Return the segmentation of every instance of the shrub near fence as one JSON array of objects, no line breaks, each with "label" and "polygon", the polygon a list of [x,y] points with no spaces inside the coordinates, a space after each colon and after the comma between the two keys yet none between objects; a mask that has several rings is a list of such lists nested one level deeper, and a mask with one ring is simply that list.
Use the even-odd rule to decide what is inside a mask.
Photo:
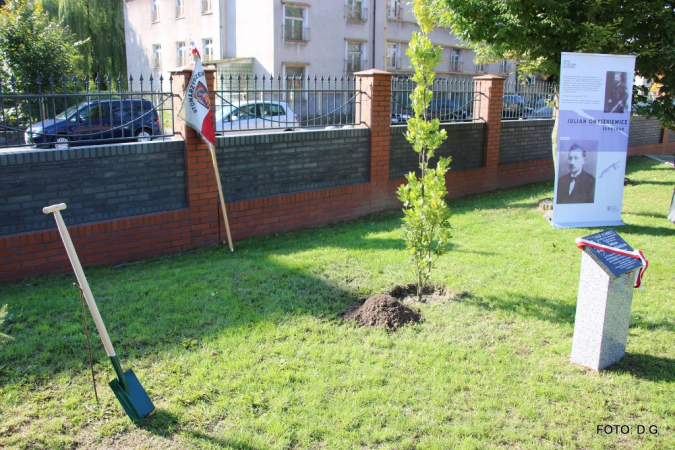
[{"label": "shrub near fence", "polygon": [[[49,203],[68,203],[64,217],[84,265],[111,264],[222,243],[226,237],[218,205],[217,187],[210,155],[200,136],[178,119],[174,127],[183,139],[68,149],[9,149],[0,153],[0,190],[4,195],[0,207],[6,218],[0,226],[0,281],[15,280],[39,274],[70,270],[57,229],[40,210]],[[263,132],[226,135],[217,139],[219,164],[227,198],[230,226],[235,240],[361,217],[374,212],[402,207],[394,193],[403,180],[403,174],[417,168],[417,161],[402,135],[406,127],[392,124],[392,75],[374,70],[357,74],[363,126],[325,130],[315,129],[270,135]],[[451,198],[539,181],[553,180],[553,165],[544,141],[551,123],[525,120],[502,123],[503,78],[483,75],[475,81],[474,123],[448,123],[448,154],[454,155],[454,164],[446,179]],[[629,150],[630,154],[667,154],[675,149],[667,131],[661,133],[659,143],[654,143],[653,121],[637,120],[630,125],[642,138]],[[192,72],[184,71],[174,74],[173,95],[181,96]],[[213,88],[214,72],[206,68],[208,88]],[[536,137],[537,148],[526,144]],[[217,104],[215,91],[211,91],[213,105]]]}]

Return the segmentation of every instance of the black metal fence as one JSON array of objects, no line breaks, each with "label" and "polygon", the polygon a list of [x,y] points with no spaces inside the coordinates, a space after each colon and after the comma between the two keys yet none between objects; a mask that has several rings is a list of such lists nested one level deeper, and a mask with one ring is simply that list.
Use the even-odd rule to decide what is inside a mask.
[{"label": "black metal fence", "polygon": [[216,91],[215,121],[217,134],[240,130],[265,129],[288,129],[358,125],[362,123],[360,94],[361,90],[361,81],[354,77],[313,77],[261,77],[221,76]]},{"label": "black metal fence", "polygon": [[535,83],[505,83],[504,90],[502,112],[502,119],[506,120],[525,119],[550,119],[553,115],[555,86],[554,83],[540,82]]},{"label": "black metal fence", "polygon": [[[74,145],[172,138],[174,125],[174,98],[171,80],[140,77],[135,80],[131,77],[124,79],[54,78],[30,80],[0,79],[0,147],[20,147],[32,145],[61,148]],[[361,98],[362,84],[358,77],[293,77],[221,76],[217,83],[215,111],[216,130],[218,134],[244,130],[286,130],[308,128],[348,127],[362,124]],[[479,81],[445,78],[434,80],[432,100],[427,111],[427,118],[437,118],[446,123],[482,120],[474,111],[483,100],[476,87]],[[554,86],[550,83],[520,84],[506,84],[504,90],[502,119],[551,118],[553,113]],[[409,77],[393,77],[391,93],[391,125],[404,124],[412,116],[411,97],[415,84]]]},{"label": "black metal fence", "polygon": [[[476,82],[472,80],[435,79],[432,87],[433,97],[427,110],[427,119],[438,118],[442,123],[471,121],[479,119],[474,117],[474,108],[476,104],[480,105],[481,97],[476,95]],[[416,84],[410,77],[393,77],[392,82],[392,101],[391,124],[405,124],[408,118],[414,115],[412,108],[411,96]]]},{"label": "black metal fence", "polygon": [[72,145],[127,141],[161,139],[173,136],[174,119],[173,112],[173,95],[171,91],[171,78],[167,82],[161,77],[157,80],[152,77],[145,81],[141,75],[138,80],[106,77],[93,79],[62,76],[60,79],[39,77],[35,80],[11,78],[7,80],[0,79],[0,147],[21,147],[31,145],[64,148]]}]

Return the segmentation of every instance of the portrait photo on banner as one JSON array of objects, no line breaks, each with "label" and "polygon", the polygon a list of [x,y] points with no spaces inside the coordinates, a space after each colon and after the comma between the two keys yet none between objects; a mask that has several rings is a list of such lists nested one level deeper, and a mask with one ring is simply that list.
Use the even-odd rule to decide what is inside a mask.
[{"label": "portrait photo on banner", "polygon": [[558,165],[559,170],[557,184],[557,194],[556,203],[565,204],[594,203],[596,186],[598,154],[598,140],[577,140],[571,139],[560,142],[560,150],[558,154]]},{"label": "portrait photo on banner", "polygon": [[606,72],[606,79],[604,103],[604,113],[623,113],[628,104],[629,98],[629,93],[627,81],[627,72],[611,71]]}]

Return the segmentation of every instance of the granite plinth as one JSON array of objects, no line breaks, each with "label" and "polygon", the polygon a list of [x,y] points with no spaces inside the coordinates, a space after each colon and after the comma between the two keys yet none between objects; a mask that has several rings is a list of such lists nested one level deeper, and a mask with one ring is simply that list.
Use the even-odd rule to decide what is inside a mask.
[{"label": "granite plinth", "polygon": [[635,275],[635,270],[615,277],[587,248],[583,251],[571,358],[571,362],[599,371],[619,361],[625,353],[629,325]]}]

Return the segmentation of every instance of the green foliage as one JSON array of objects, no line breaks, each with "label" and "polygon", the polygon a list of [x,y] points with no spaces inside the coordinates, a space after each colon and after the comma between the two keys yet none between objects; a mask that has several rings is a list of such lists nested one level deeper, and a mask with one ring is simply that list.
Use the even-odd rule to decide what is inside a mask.
[{"label": "green foliage", "polygon": [[[2,326],[8,313],[7,310],[7,304],[6,304],[1,307],[0,308],[0,327]],[[1,332],[0,333],[0,344],[4,343],[10,340],[12,338],[7,335]]]},{"label": "green foliage", "polygon": [[39,73],[46,80],[51,74],[55,76],[71,72],[78,62],[78,55],[74,46],[75,38],[68,28],[48,19],[39,3],[33,0],[12,0],[0,10],[0,76],[5,81],[12,75],[21,80],[26,76],[30,87],[34,87]]},{"label": "green foliage", "polygon": [[447,137],[445,130],[439,130],[439,119],[427,120],[426,111],[433,97],[432,87],[435,76],[434,70],[441,60],[441,48],[433,45],[427,36],[434,28],[433,11],[428,0],[415,0],[413,4],[413,11],[423,33],[414,32],[407,52],[415,72],[412,78],[416,85],[411,97],[414,116],[408,120],[408,128],[406,137],[419,157],[421,175],[419,179],[413,171],[405,176],[409,183],[399,186],[397,193],[399,199],[404,205],[403,229],[406,246],[409,252],[416,283],[418,297],[421,301],[422,289],[429,283],[435,260],[444,253],[450,238],[449,208],[445,200],[446,195],[445,176],[450,163],[450,158],[440,158],[436,168],[429,168],[429,159],[433,157],[435,151]]},{"label": "green foliage", "polygon": [[[675,128],[675,73],[672,69],[675,65],[675,13],[672,2],[624,0],[433,0],[433,7],[439,22],[448,27],[461,39],[471,43],[481,60],[488,61],[501,59],[518,60],[519,72],[544,74],[556,81],[560,71],[561,52],[575,52],[636,55],[636,74],[648,80],[659,80],[663,85],[661,96],[655,100],[652,108],[643,111],[646,116],[659,118],[665,127]],[[633,103],[645,102],[647,91],[635,87]]]},{"label": "green foliage", "polygon": [[114,78],[118,75],[126,73],[126,62],[123,2],[106,0],[42,0],[45,10],[51,18],[64,22],[74,34],[79,42],[78,50],[82,56],[81,67],[82,71],[92,76],[100,75],[105,76],[109,74]]}]

